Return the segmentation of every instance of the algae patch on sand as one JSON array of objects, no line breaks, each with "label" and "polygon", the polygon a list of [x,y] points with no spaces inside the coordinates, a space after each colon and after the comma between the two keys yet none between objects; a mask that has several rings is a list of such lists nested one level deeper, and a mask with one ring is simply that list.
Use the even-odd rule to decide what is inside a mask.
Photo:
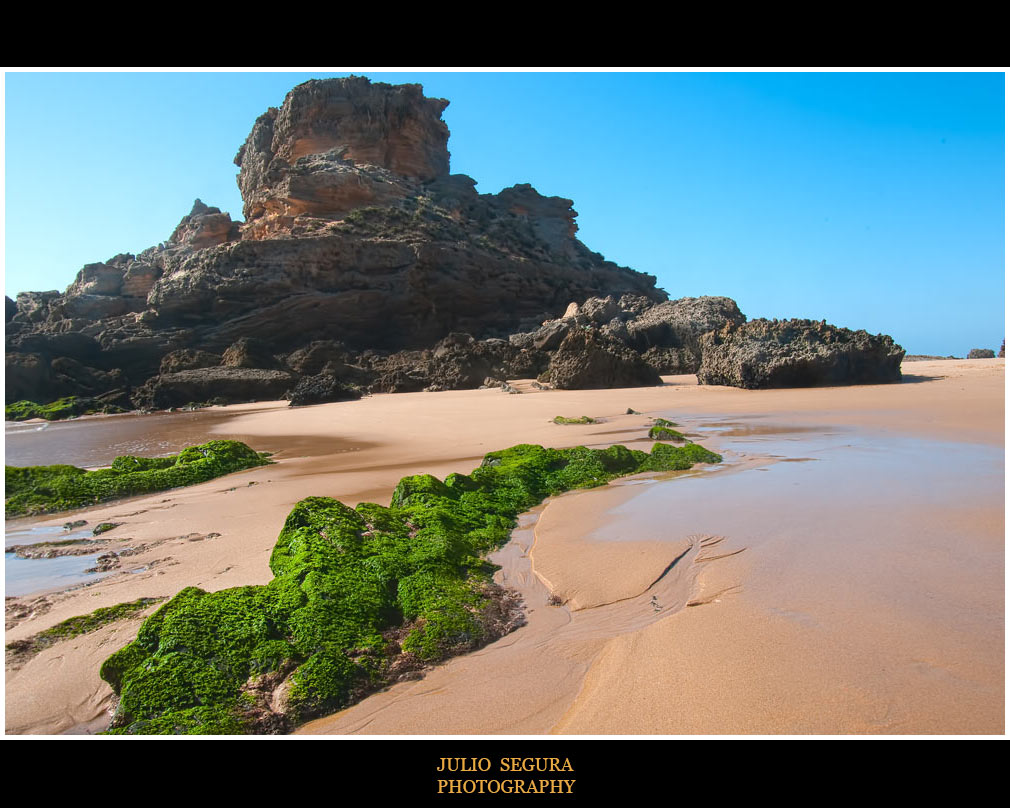
[{"label": "algae patch on sand", "polygon": [[598,420],[589,416],[573,417],[567,417],[558,415],[551,421],[554,423],[560,425],[597,424]]},{"label": "algae patch on sand", "polygon": [[490,565],[480,556],[506,543],[518,515],[551,496],[567,490],[592,487],[636,472],[686,469],[699,462],[716,463],[722,458],[695,444],[677,448],[657,443],[650,454],[616,445],[604,450],[521,445],[486,455],[480,467],[469,474],[451,474],[443,481],[426,474],[404,477],[397,485],[389,508],[367,502],[351,508],[334,499],[313,496],[298,503],[287,518],[269,561],[274,578],[269,584],[208,592],[192,587],[183,590],[144,622],[134,642],[107,659],[100,671],[120,699],[110,732],[121,734],[281,732],[306,719],[340,709],[393,680],[405,661],[418,666],[485,645],[512,627],[501,616]]},{"label": "algae patch on sand", "polygon": [[89,614],[69,618],[43,631],[6,645],[7,657],[6,662],[8,666],[18,667],[43,650],[62,640],[70,639],[99,629],[113,622],[131,617],[166,598],[157,596],[156,598],[141,598],[137,600],[97,609]]},{"label": "algae patch on sand", "polygon": [[5,509],[7,517],[48,513],[93,505],[112,499],[149,493],[203,482],[225,474],[265,464],[269,461],[243,443],[236,441],[215,440],[185,449],[177,455],[163,458],[117,457],[110,468],[91,471],[68,465],[5,467],[6,498]]}]

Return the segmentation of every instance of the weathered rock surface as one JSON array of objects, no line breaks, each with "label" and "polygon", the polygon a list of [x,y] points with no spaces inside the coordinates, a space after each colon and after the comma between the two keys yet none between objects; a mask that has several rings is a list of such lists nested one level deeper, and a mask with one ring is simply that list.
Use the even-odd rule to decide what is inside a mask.
[{"label": "weathered rock surface", "polygon": [[[118,374],[116,384],[138,390],[156,375],[210,368],[209,354],[221,356],[223,365],[253,370],[282,369],[272,357],[293,354],[316,342],[339,342],[352,351],[425,351],[452,332],[467,332],[479,340],[506,336],[560,314],[569,303],[595,296],[633,294],[655,302],[666,298],[653,277],[606,262],[575,239],[575,214],[570,200],[540,195],[530,185],[518,185],[496,194],[477,194],[472,178],[449,174],[448,131],[440,116],[447,102],[424,97],[419,85],[393,86],[353,78],[308,82],[290,91],[282,106],[259,117],[238,156],[246,222],[241,224],[198,199],[166,242],[136,255],[126,254],[84,267],[65,292],[28,292],[7,305],[7,353],[17,357],[9,364],[19,398],[44,399],[77,392],[54,380],[51,361],[66,356],[98,372]],[[446,357],[443,370],[421,373],[436,388],[468,383],[478,370],[451,369],[453,359]],[[270,343],[253,354],[232,347],[247,337]],[[410,373],[400,366],[389,388],[402,389]],[[325,363],[317,363],[295,372],[315,376]],[[542,356],[527,368],[546,367]],[[172,390],[180,380],[166,380]]]},{"label": "weathered rock surface", "polygon": [[1005,340],[1001,341],[1001,346],[997,355],[998,358],[1005,358]]},{"label": "weathered rock surface", "polygon": [[[449,175],[448,128],[440,118],[449,101],[424,97],[421,85],[392,86],[353,77],[346,79],[307,82],[291,90],[280,109],[272,108],[259,118],[236,157],[248,231],[261,238],[290,227],[292,218],[305,214],[338,214],[371,204],[383,204],[410,194],[411,186],[398,183],[398,177],[426,182]],[[367,166],[386,171],[356,171]]]},{"label": "weathered rock surface", "polygon": [[668,374],[696,373],[701,363],[701,336],[716,329],[743,324],[746,319],[734,301],[725,297],[697,297],[664,302],[647,308],[624,322],[623,330],[619,327],[613,329],[615,337],[620,335],[628,346],[643,353],[646,360],[661,373]]},{"label": "weathered rock surface", "polygon": [[162,358],[159,369],[161,374],[168,374],[186,370],[190,370],[217,366],[222,364],[222,356],[200,350],[184,349],[168,353]]},{"label": "weathered rock surface", "polygon": [[[984,349],[976,348],[970,350],[966,358],[969,359],[987,359],[996,358],[995,352],[991,349]],[[1002,346],[1000,350],[1003,350]]]},{"label": "weathered rock surface", "polygon": [[221,365],[226,367],[247,368],[265,368],[274,369],[279,367],[278,361],[274,355],[271,344],[266,340],[255,337],[242,337],[226,349],[221,360]]},{"label": "weathered rock surface", "polygon": [[797,319],[783,321],[759,319],[709,333],[701,338],[702,363],[697,375],[700,383],[736,386],[748,389],[897,382],[901,380],[900,365],[905,352],[888,335],[871,335],[864,331],[853,331],[814,321]]},{"label": "weathered rock surface", "polygon": [[169,407],[195,402],[279,399],[302,379],[311,379],[295,398],[338,395],[344,387],[375,392],[457,389],[545,374],[555,386],[604,386],[658,383],[658,373],[693,373],[701,366],[705,333],[739,327],[745,318],[729,298],[687,298],[670,302],[653,277],[609,262],[578,241],[572,200],[542,195],[525,183],[491,194],[477,194],[473,178],[450,172],[444,100],[426,98],[419,85],[394,86],[350,78],[305,82],[257,120],[237,156],[245,223],[197,200],[164,244],[84,266],[65,292],[25,292],[6,302],[7,400],[50,401],[63,395],[130,397],[140,407]]},{"label": "weathered rock surface", "polygon": [[299,406],[332,402],[359,399],[362,395],[361,390],[344,382],[334,374],[328,373],[322,373],[312,376],[302,377],[287,395],[291,406]]},{"label": "weathered rock surface", "polygon": [[452,333],[442,340],[431,350],[398,353],[382,357],[370,357],[368,361],[376,376],[369,386],[370,392],[414,392],[424,390],[435,392],[462,389],[475,389],[485,385],[488,379],[501,383],[510,375],[509,368],[514,370],[533,360],[504,340],[495,339],[480,341],[465,333]]},{"label": "weathered rock surface", "polygon": [[552,352],[558,349],[571,330],[581,328],[599,328],[602,335],[635,351],[660,374],[684,374],[696,372],[701,362],[700,336],[713,330],[743,323],[746,319],[733,300],[723,297],[686,298],[658,303],[644,296],[624,295],[618,300],[612,296],[589,298],[580,305],[572,302],[561,319],[548,320],[533,332],[513,334],[509,339],[513,345],[531,350]]},{"label": "weathered rock surface", "polygon": [[238,224],[232,221],[229,213],[222,213],[219,208],[206,206],[200,199],[196,199],[190,213],[182,219],[169,239],[171,243],[187,245],[195,249],[199,249],[237,240],[239,236]]},{"label": "weathered rock surface", "polygon": [[228,367],[216,367],[182,371],[158,376],[149,380],[134,393],[133,402],[137,407],[144,409],[162,409],[193,404],[213,403],[218,404],[239,403],[258,400],[280,400],[294,384],[297,377],[285,371],[277,370]]},{"label": "weathered rock surface", "polygon": [[645,386],[662,384],[659,373],[632,350],[595,330],[576,327],[570,331],[552,357],[549,367],[537,380],[543,383],[547,383],[558,389],[591,389]]}]

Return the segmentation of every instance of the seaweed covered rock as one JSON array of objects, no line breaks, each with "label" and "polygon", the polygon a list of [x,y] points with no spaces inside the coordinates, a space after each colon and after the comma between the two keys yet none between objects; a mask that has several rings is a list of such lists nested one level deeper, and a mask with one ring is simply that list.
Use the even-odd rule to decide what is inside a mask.
[{"label": "seaweed covered rock", "polygon": [[871,335],[864,331],[853,331],[816,321],[795,319],[785,321],[757,319],[738,326],[730,326],[702,337],[702,364],[698,372],[698,383],[735,386],[747,389],[890,383],[901,381],[900,365],[905,351],[886,335]]},{"label": "seaweed covered rock", "polygon": [[68,465],[5,467],[5,512],[8,517],[30,514],[47,513],[89,506],[112,499],[154,492],[203,482],[235,471],[263,465],[269,462],[243,443],[236,441],[216,440],[185,449],[177,455],[161,458],[117,457],[110,468],[90,471]]},{"label": "seaweed covered rock", "polygon": [[552,356],[549,367],[537,380],[560,389],[592,389],[646,386],[662,384],[659,373],[642,359],[636,352],[594,330],[579,328],[570,331]]},{"label": "seaweed covered rock", "polygon": [[722,458],[694,444],[679,449],[656,443],[651,454],[616,446],[601,451],[580,447],[558,450],[525,444],[489,454],[470,475],[452,474],[443,481],[424,473],[400,480],[389,508],[365,502],[353,509],[333,499],[313,496],[298,503],[287,518],[269,562],[275,578],[266,586],[249,586],[210,592],[187,587],[143,623],[136,640],[105,660],[100,673],[120,698],[110,732],[123,734],[283,732],[300,721],[341,708],[394,679],[406,658],[415,667],[482,646],[522,623],[521,612],[490,579],[493,569],[480,556],[506,542],[519,514],[553,494],[602,484],[618,476],[646,470],[685,469],[698,462],[715,463]]},{"label": "seaweed covered rock", "polygon": [[121,391],[115,391],[98,398],[66,397],[44,404],[23,400],[5,406],[5,420],[20,421],[37,418],[51,421],[67,419],[86,414],[102,413],[107,414],[120,413],[126,411],[123,405],[128,403]]}]

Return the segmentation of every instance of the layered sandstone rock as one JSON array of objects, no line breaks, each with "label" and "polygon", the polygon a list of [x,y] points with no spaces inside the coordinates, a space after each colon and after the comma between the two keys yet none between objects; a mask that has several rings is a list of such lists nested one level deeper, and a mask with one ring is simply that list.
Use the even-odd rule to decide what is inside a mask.
[{"label": "layered sandstone rock", "polygon": [[280,109],[272,108],[259,118],[234,161],[240,167],[239,182],[243,197],[247,231],[252,237],[263,238],[290,228],[295,218],[304,214],[335,218],[363,206],[388,203],[412,195],[415,182],[428,182],[449,174],[448,129],[440,116],[449,101],[426,98],[420,85],[391,86],[353,77],[347,79],[307,82],[291,90]]},{"label": "layered sandstone rock", "polygon": [[[191,212],[182,219],[168,240],[175,244],[187,245],[195,249],[201,249],[235,240],[239,237],[238,226],[227,213],[222,213],[219,208],[206,206],[200,199],[196,199]],[[145,297],[150,290],[149,286],[144,292]]]}]

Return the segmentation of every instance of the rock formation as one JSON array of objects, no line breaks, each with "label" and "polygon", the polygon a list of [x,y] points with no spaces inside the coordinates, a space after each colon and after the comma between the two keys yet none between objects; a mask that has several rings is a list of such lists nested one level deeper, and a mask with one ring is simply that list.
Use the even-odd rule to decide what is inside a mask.
[{"label": "rock formation", "polygon": [[[966,358],[969,359],[989,359],[996,358],[996,353],[991,349],[974,348],[969,351]],[[1001,351],[1005,349],[1001,345]]]},{"label": "rock formation", "polygon": [[[447,101],[425,98],[419,85],[392,86],[353,78],[308,82],[290,91],[283,105],[260,116],[237,157],[246,222],[234,223],[227,214],[198,200],[166,242],[136,255],[123,255],[84,267],[65,292],[24,292],[7,305],[8,398],[50,398],[79,393],[73,381],[53,368],[53,361],[64,356],[97,373],[117,373],[118,383],[137,391],[161,371],[165,357],[200,356],[197,365],[167,361],[167,375],[207,370],[207,355],[225,356],[223,367],[284,371],[260,353],[234,362],[225,353],[243,337],[269,341],[266,353],[285,355],[318,341],[340,341],[353,350],[426,350],[453,331],[500,339],[560,313],[572,301],[599,295],[633,293],[655,302],[665,299],[652,277],[605,261],[577,240],[571,200],[543,196],[525,184],[491,195],[477,195],[470,177],[449,174],[448,130],[440,115]],[[171,379],[166,389],[183,389],[181,380]],[[225,378],[204,372],[200,379]]]},{"label": "rock formation", "polygon": [[900,365],[905,352],[887,335],[873,336],[864,331],[853,331],[814,321],[797,319],[783,321],[760,319],[738,325],[730,325],[701,337],[702,362],[697,374],[700,383],[737,386],[748,389],[815,386],[849,384],[873,384],[901,381]]},{"label": "rock formation", "polygon": [[572,200],[544,196],[525,183],[491,194],[477,194],[473,178],[450,172],[444,100],[426,98],[419,85],[392,86],[354,77],[304,83],[257,120],[236,158],[245,222],[197,200],[166,242],[135,255],[125,254],[83,267],[65,292],[25,292],[6,302],[7,401],[107,396],[145,408],[280,397],[291,390],[293,402],[307,403],[351,395],[348,391],[386,392],[459,389],[534,375],[560,387],[656,384],[660,373],[694,373],[702,365],[706,333],[739,327],[746,319],[729,298],[704,297],[669,301],[654,277],[608,262],[578,241]]}]

